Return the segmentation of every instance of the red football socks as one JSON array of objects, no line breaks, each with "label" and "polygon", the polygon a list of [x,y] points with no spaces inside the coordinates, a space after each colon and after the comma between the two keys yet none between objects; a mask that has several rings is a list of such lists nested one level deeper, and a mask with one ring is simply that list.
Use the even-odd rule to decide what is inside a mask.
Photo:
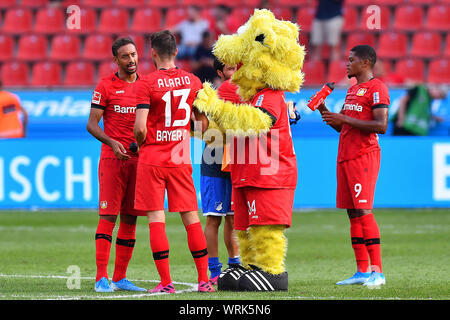
[{"label": "red football socks", "polygon": [[362,227],[364,236],[364,240],[368,253],[370,257],[371,265],[371,271],[382,272],[381,251],[380,238],[380,234],[378,226],[372,213],[360,217]]},{"label": "red football socks", "polygon": [[350,218],[350,230],[352,245],[354,252],[357,266],[357,270],[364,273],[369,272],[369,255],[365,245],[362,225],[360,221],[360,217],[356,217],[354,218]]},{"label": "red football socks", "polygon": [[119,229],[117,234],[116,245],[116,254],[115,267],[112,281],[116,282],[121,280],[126,277],[126,273],[128,266],[129,262],[131,259],[135,243],[135,236],[136,224],[126,224],[120,221]]},{"label": "red football socks", "polygon": [[100,219],[98,225],[96,232],[95,238],[96,256],[96,260],[97,270],[96,281],[98,281],[103,277],[108,278],[107,267],[109,259],[112,238],[112,234],[115,224],[114,222],[111,222],[104,219]]},{"label": "red football socks", "polygon": [[194,259],[196,266],[198,274],[198,281],[208,282],[208,273],[207,275],[208,267],[208,257],[206,239],[203,232],[202,227],[200,221],[186,226],[188,246]]},{"label": "red football socks", "polygon": [[161,279],[161,285],[165,286],[171,283],[171,279],[169,265],[169,244],[165,230],[165,223],[161,222],[153,222],[149,224],[150,236],[150,244],[155,264]]}]

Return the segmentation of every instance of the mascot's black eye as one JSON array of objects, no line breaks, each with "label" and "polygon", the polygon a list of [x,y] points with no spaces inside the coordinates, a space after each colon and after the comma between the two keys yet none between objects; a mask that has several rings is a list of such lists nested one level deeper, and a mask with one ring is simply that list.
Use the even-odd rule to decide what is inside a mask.
[{"label": "mascot's black eye", "polygon": [[263,44],[265,39],[265,35],[263,34],[258,34],[260,35],[256,36],[255,41],[257,41]]}]

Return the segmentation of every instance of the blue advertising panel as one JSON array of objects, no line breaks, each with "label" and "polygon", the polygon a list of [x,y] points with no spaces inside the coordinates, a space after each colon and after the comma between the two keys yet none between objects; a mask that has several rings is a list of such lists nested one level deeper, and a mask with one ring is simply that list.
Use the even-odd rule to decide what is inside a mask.
[{"label": "blue advertising panel", "polygon": [[[15,93],[19,96],[24,107],[29,112],[29,123],[27,136],[33,138],[90,138],[86,130],[86,124],[89,114],[92,91],[87,90],[73,91],[57,91],[16,91]],[[290,129],[295,136],[318,137],[334,136],[334,131],[322,123],[319,112],[313,112],[306,106],[308,99],[318,90],[307,88],[296,94],[286,93],[286,99],[296,102],[297,108],[300,112],[302,117],[301,121]],[[432,108],[434,114],[443,118],[445,122],[439,123],[434,123],[428,135],[435,136],[450,136],[450,96],[443,100],[434,101]],[[327,98],[326,103],[330,110],[338,112],[342,106],[346,95],[346,89],[339,88],[334,90],[331,95]],[[390,89],[390,96],[391,102],[390,113],[391,117],[398,107],[399,100],[405,92],[405,89]],[[392,125],[388,129],[387,136],[391,133]]]},{"label": "blue advertising panel", "polygon": [[[91,137],[90,139],[13,139],[0,141],[0,209],[25,208],[96,208],[98,204],[98,181],[97,172],[101,144]],[[434,137],[393,137],[385,136],[380,138],[380,144],[382,149],[381,166],[375,197],[375,207],[450,207],[450,139]],[[299,137],[293,136],[298,163],[298,182],[294,204],[294,208],[334,208],[336,193],[336,161],[338,140],[338,136],[318,138]],[[203,144],[197,140],[192,140],[193,179],[199,195],[200,165]]]}]

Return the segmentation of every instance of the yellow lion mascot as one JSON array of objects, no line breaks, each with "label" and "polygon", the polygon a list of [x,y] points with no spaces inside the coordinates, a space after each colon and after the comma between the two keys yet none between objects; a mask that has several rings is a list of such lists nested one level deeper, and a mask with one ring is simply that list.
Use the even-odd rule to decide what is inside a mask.
[{"label": "yellow lion mascot", "polygon": [[285,229],[291,225],[294,195],[297,182],[297,164],[290,131],[288,111],[284,95],[285,91],[298,92],[304,79],[302,69],[305,52],[304,47],[298,43],[299,25],[286,21],[277,20],[269,10],[257,8],[246,24],[240,27],[237,34],[220,36],[213,49],[214,54],[224,65],[237,65],[238,69],[230,80],[239,87],[238,93],[248,104],[237,105],[220,99],[209,83],[204,83],[203,89],[199,91],[194,106],[209,117],[210,128],[218,128],[223,135],[232,136],[230,144],[231,173],[233,189],[236,234],[238,239],[242,264],[227,269],[218,277],[218,290],[259,291],[288,290],[288,275],[284,264],[287,247],[287,240],[284,234]]}]

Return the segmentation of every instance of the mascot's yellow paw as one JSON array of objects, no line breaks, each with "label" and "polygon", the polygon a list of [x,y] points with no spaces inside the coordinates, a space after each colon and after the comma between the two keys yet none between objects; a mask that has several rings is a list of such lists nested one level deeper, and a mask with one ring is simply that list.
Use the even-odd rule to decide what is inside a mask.
[{"label": "mascot's yellow paw", "polygon": [[201,112],[202,112],[208,115],[212,112],[219,99],[217,92],[212,87],[210,83],[206,82],[204,84],[203,82],[203,87],[198,93],[195,101],[194,102],[195,107]]},{"label": "mascot's yellow paw", "polygon": [[254,136],[268,131],[272,125],[272,118],[265,113],[249,104],[241,104],[237,105],[219,98],[217,92],[212,88],[210,83],[205,82],[202,89],[198,92],[196,100],[194,102],[195,107],[201,112],[205,113],[209,119],[216,123],[218,128],[224,133],[225,133],[229,130],[232,135],[239,136]]}]

